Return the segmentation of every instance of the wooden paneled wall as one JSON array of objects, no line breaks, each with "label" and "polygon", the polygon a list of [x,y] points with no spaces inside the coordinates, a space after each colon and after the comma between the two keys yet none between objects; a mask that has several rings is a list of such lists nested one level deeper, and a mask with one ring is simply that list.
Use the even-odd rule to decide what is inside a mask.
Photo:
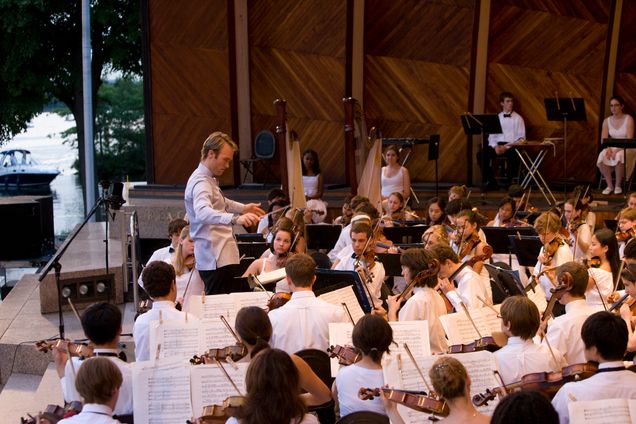
[{"label": "wooden paneled wall", "polygon": [[[568,125],[568,177],[589,181],[595,177],[600,128],[608,98],[614,91],[624,97],[631,112],[636,110],[636,1],[623,0],[623,5],[615,87],[605,87],[613,10],[616,0],[491,0],[486,79],[486,112],[498,112],[498,92],[509,90],[517,97],[516,109],[525,117],[528,140],[562,136],[563,123],[546,121],[543,99],[555,95],[585,98],[588,121]],[[476,0],[365,0],[364,5],[364,92],[363,104],[369,126],[377,125],[386,137],[426,137],[434,133],[441,134],[440,181],[466,183],[469,147],[457,116],[472,109],[471,92],[474,82],[470,71],[475,64]],[[342,97],[349,94],[347,48],[350,44],[353,0],[243,0],[247,3],[251,139],[237,142],[252,144],[254,135],[263,129],[275,130],[273,100],[279,97],[287,99],[288,122],[301,136],[301,149],[312,148],[318,152],[326,183],[344,183],[344,142]],[[183,185],[197,162],[200,146],[207,134],[218,129],[230,133],[239,121],[232,111],[236,100],[233,85],[234,2],[229,0],[193,1],[146,0],[146,62],[150,120],[149,143],[154,171],[150,182]],[[419,147],[409,166],[414,182],[434,181],[434,164],[427,161],[427,147]],[[546,160],[545,173],[550,179],[562,177],[563,144],[559,144],[558,159]],[[237,182],[228,171],[222,183]],[[262,172],[261,180],[272,179]]]},{"label": "wooden paneled wall", "polygon": [[[562,137],[564,123],[547,121],[544,103],[545,97],[583,97],[586,103],[587,121],[568,123],[567,162],[567,177],[579,180],[592,180],[595,175],[599,128],[606,50],[608,46],[608,24],[610,17],[610,2],[606,0],[543,0],[507,1],[493,1],[490,20],[486,110],[491,113],[500,111],[498,94],[503,91],[511,91],[516,98],[515,109],[524,117],[528,140],[541,140],[545,137]],[[549,178],[562,178],[564,142],[557,142],[557,159],[549,155],[542,168],[542,173]]]},{"label": "wooden paneled wall", "polygon": [[[474,7],[473,0],[453,1],[434,1],[400,0],[389,2],[378,0],[367,0],[365,22],[364,105],[369,127],[373,125],[378,127],[385,137],[427,137],[435,132],[441,135],[439,168],[441,181],[467,181],[467,168],[456,164],[466,162],[467,139],[462,130],[459,115],[468,110],[468,105]],[[415,156],[408,165],[413,181],[435,181],[434,162],[427,162],[427,146],[417,147]]]}]

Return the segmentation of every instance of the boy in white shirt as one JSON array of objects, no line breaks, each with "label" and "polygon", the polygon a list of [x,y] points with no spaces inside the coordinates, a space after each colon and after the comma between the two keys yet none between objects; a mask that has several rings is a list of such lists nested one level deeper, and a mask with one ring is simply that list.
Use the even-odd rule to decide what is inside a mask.
[{"label": "boy in white shirt", "polygon": [[[433,248],[433,252],[440,262],[440,269],[438,275],[440,287],[451,303],[457,312],[462,310],[461,303],[470,309],[485,307],[480,298],[492,305],[491,291],[486,288],[484,284],[484,279],[469,266],[464,266],[459,260],[457,255],[449,245],[438,245]],[[453,275],[453,281],[448,280]],[[455,289],[455,281],[458,285]]]}]

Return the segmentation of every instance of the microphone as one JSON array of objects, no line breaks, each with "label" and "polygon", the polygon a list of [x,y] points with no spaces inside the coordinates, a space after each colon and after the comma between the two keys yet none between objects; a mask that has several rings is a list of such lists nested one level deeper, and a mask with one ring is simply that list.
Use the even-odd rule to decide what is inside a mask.
[{"label": "microphone", "polygon": [[111,209],[115,210],[119,210],[124,203],[126,203],[123,197],[123,183],[119,182],[113,182],[111,191],[109,196],[104,199],[108,204]]}]

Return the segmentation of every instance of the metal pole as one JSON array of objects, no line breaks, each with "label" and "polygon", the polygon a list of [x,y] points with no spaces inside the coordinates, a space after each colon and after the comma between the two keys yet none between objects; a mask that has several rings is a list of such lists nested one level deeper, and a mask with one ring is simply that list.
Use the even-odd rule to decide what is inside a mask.
[{"label": "metal pole", "polygon": [[[92,96],[91,59],[90,24],[90,0],[82,0],[82,68],[83,90],[83,113],[84,135],[85,157],[85,188],[85,211],[91,205],[95,204],[95,190],[94,159],[93,123]],[[95,222],[94,215],[90,221]]]}]

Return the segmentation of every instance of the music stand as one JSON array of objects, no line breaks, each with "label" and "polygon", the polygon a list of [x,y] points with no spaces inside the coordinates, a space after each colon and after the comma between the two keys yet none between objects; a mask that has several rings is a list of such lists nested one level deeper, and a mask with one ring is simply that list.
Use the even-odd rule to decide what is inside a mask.
[{"label": "music stand", "polygon": [[258,233],[242,233],[240,234],[235,234],[235,239],[236,237],[237,242],[264,242],[265,238],[262,234]]},{"label": "music stand", "polygon": [[341,233],[343,227],[340,225],[318,224],[305,224],[305,232],[307,240],[307,249],[319,250],[322,249],[331,250],[335,245]]},{"label": "music stand", "polygon": [[259,258],[262,254],[268,247],[268,243],[264,242],[238,242],[237,245],[239,252],[240,257],[250,257]]},{"label": "music stand", "polygon": [[508,236],[519,236],[517,235],[527,236],[536,235],[536,230],[532,227],[490,227],[486,226],[481,228],[486,236],[487,243],[493,248],[493,254],[505,254],[509,255],[509,259],[508,266],[512,265],[511,257],[513,252],[513,248]]},{"label": "music stand", "polygon": [[517,211],[516,213],[517,217],[521,219],[525,219],[530,225],[534,225],[534,223],[536,219],[541,213],[541,212],[534,211],[536,212],[526,211]]},{"label": "music stand", "polygon": [[543,246],[538,236],[519,236],[508,236],[508,237],[515,253],[520,266],[533,267],[536,265],[538,256],[540,251]]},{"label": "music stand", "polygon": [[488,144],[486,138],[486,134],[501,134],[502,130],[498,115],[499,114],[487,114],[475,115],[468,113],[460,115],[463,128],[466,135],[481,135],[481,169],[482,177],[481,186],[482,196],[486,191],[486,182],[482,171],[486,168],[485,157],[485,148]]},{"label": "music stand", "polygon": [[366,313],[370,313],[372,309],[366,294],[366,290],[363,287],[358,273],[354,271],[343,271],[317,268],[316,271],[316,279],[313,285],[312,289],[316,296],[341,288],[349,286],[353,286],[356,297],[362,309]]},{"label": "music stand", "polygon": [[391,241],[396,244],[403,244],[420,243],[422,235],[428,228],[428,226],[422,225],[420,226],[389,227],[385,227],[383,230],[385,237]]},{"label": "music stand", "polygon": [[[547,121],[563,121],[564,125],[564,180],[568,179],[567,178],[566,172],[567,168],[567,125],[568,121],[587,121],[584,99],[582,98],[571,98],[573,97],[563,98],[556,97],[554,98],[545,98],[544,103],[546,111]],[[568,190],[564,182],[564,191]]]},{"label": "music stand", "polygon": [[382,263],[385,270],[385,275],[390,277],[401,276],[402,272],[400,260],[400,254],[386,253],[378,253],[377,255],[378,261]]},{"label": "music stand", "polygon": [[614,232],[616,232],[618,224],[618,222],[617,220],[609,219],[605,219],[604,222],[605,226],[609,229]]}]

